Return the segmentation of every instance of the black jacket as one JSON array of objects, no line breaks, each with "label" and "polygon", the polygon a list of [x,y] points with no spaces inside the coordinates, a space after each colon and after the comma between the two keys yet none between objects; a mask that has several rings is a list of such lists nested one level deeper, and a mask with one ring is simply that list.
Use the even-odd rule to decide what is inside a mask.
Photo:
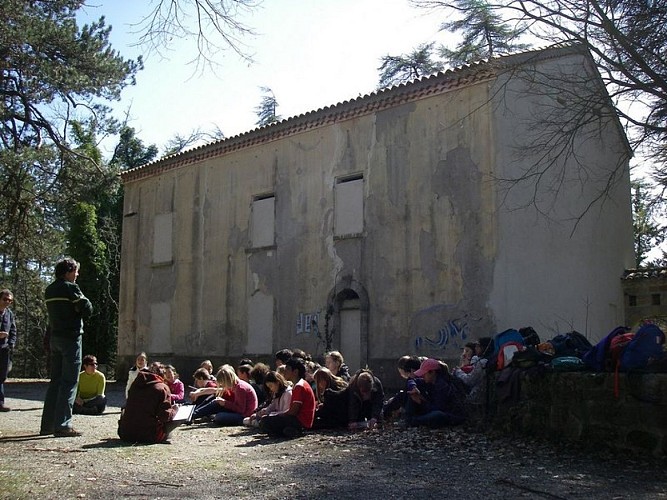
[{"label": "black jacket", "polygon": [[76,283],[70,282],[62,278],[58,278],[46,288],[45,297],[49,318],[49,325],[51,329],[51,335],[59,337],[75,338],[79,336],[83,333],[83,319],[91,316],[93,311],[92,304],[83,294]]}]

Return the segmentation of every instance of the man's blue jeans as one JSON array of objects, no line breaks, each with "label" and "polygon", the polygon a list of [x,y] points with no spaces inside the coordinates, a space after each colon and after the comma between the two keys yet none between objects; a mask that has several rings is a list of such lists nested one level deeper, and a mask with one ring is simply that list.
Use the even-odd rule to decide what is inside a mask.
[{"label": "man's blue jeans", "polygon": [[0,348],[0,404],[4,404],[5,401],[4,384],[7,378],[8,374],[9,361],[10,357],[10,352],[8,348]]},{"label": "man's blue jeans", "polygon": [[61,430],[65,430],[72,427],[72,410],[76,397],[79,374],[81,368],[82,354],[81,335],[74,339],[55,336],[50,337],[50,361],[51,365],[50,382],[45,396],[40,432],[46,434]]}]

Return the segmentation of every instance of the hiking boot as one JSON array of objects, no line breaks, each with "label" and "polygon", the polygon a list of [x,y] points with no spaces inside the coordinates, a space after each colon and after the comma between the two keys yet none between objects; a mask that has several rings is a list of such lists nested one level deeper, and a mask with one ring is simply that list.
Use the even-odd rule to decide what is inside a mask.
[{"label": "hiking boot", "polygon": [[7,412],[11,411],[11,408],[7,406],[3,405],[5,404],[0,404],[0,412]]},{"label": "hiking boot", "polygon": [[66,429],[62,429],[54,431],[53,435],[56,437],[78,437],[82,435],[82,433],[72,428],[64,428]]}]

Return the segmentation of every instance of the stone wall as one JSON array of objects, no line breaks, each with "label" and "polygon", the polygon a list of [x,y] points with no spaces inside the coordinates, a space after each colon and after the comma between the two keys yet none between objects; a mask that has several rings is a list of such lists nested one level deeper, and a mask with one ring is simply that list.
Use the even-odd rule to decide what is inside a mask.
[{"label": "stone wall", "polygon": [[619,374],[619,396],[614,396],[614,373],[560,372],[537,373],[523,372],[520,378],[520,396],[518,401],[497,402],[494,427],[562,441],[569,441],[592,446],[610,446],[617,449],[650,454],[658,457],[667,455],[667,373],[655,374],[651,373]]}]

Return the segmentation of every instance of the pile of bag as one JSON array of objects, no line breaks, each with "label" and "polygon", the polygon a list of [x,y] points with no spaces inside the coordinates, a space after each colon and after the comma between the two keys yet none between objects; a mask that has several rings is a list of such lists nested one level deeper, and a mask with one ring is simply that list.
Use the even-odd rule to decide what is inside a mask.
[{"label": "pile of bag", "polygon": [[617,398],[619,391],[618,376],[619,372],[640,371],[662,371],[664,356],[665,335],[657,325],[650,323],[645,323],[634,334],[627,327],[619,326],[613,330],[581,358],[590,370],[599,372],[612,370],[615,374],[614,392]]},{"label": "pile of bag", "polygon": [[488,367],[492,370],[502,370],[507,367],[528,368],[539,365],[543,365],[554,371],[565,371],[586,370],[599,372],[610,371],[615,373],[615,392],[618,396],[618,373],[633,371],[664,371],[666,358],[664,353],[665,335],[657,325],[645,322],[634,334],[627,327],[619,326],[613,330],[594,347],[583,334],[575,331],[557,335],[548,341],[542,342],[537,333],[531,326],[519,330],[509,329],[495,335],[493,345],[493,351],[489,357]]}]

